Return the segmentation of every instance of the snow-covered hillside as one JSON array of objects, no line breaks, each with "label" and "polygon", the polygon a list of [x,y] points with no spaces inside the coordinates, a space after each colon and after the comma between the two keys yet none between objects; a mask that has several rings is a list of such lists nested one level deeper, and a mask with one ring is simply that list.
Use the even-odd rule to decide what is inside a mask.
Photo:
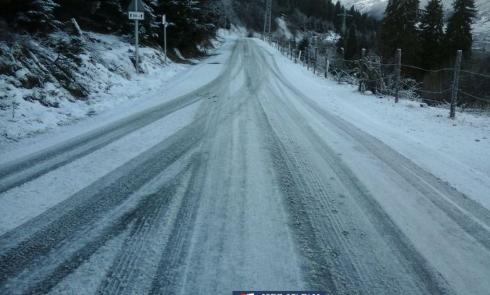
[{"label": "snow-covered hillside", "polygon": [[[57,126],[66,125],[90,116],[96,115],[119,104],[150,92],[155,85],[169,78],[187,67],[182,65],[170,63],[165,67],[163,54],[157,50],[144,47],[139,49],[142,59],[141,66],[143,73],[140,77],[136,74],[132,59],[134,55],[134,47],[116,36],[91,33],[85,33],[87,51],[81,55],[81,63],[74,75],[74,79],[88,94],[87,98],[78,99],[71,94],[56,78],[27,86],[29,80],[43,73],[47,74],[48,70],[39,62],[36,68],[30,68],[19,62],[15,62],[15,77],[0,74],[0,84],[1,92],[6,94],[6,99],[2,100],[2,111],[0,111],[1,129],[1,141],[17,140],[50,130]],[[51,56],[50,50],[39,43],[38,49],[46,52],[46,56]],[[56,60],[56,54],[51,59]]]},{"label": "snow-covered hillside", "polygon": [[[474,24],[474,31],[475,43],[479,44],[484,43],[490,50],[490,0],[475,0],[475,4],[478,11],[478,16]],[[387,4],[388,0],[340,0],[345,7],[350,8],[353,4],[360,12],[368,12],[377,17],[382,17]],[[442,0],[445,11],[449,14],[452,10],[452,4],[453,0]],[[421,9],[427,5],[428,0],[420,0],[421,5],[420,6]]]},{"label": "snow-covered hillside", "polygon": [[[80,55],[80,64],[74,71],[73,82],[87,93],[87,97],[77,98],[54,76],[44,81],[35,77],[50,75],[49,70],[42,64],[56,59],[56,54],[50,51],[48,47],[38,44],[31,40],[29,46],[35,48],[31,56],[33,66],[28,66],[29,62],[20,62],[18,57],[12,54],[7,55],[15,72],[13,76],[0,74],[0,92],[6,96],[0,101],[0,146],[7,142],[19,140],[52,130],[59,126],[68,125],[111,109],[117,105],[155,95],[165,82],[188,67],[188,65],[176,63],[167,58],[167,65],[161,50],[143,46],[140,48],[141,68],[141,74],[137,76],[134,65],[134,46],[125,38],[88,32],[84,32],[84,47],[86,51]],[[6,52],[14,52],[15,50],[4,45],[2,49]],[[43,51],[43,59],[35,58]]]}]

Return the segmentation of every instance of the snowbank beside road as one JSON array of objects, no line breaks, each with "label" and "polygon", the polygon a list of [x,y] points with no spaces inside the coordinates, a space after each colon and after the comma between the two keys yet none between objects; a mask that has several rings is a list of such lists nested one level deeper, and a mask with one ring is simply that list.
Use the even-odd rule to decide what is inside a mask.
[{"label": "snowbank beside road", "polygon": [[[134,47],[115,36],[84,32],[92,41],[93,52],[82,56],[83,62],[81,72],[86,73],[78,78],[89,85],[92,93],[86,101],[71,99],[65,91],[52,83],[46,83],[43,89],[26,89],[8,84],[3,80],[4,76],[0,75],[0,90],[6,88],[6,108],[0,110],[0,152],[4,155],[0,162],[5,162],[12,158],[32,152],[93,129],[141,110],[169,100],[186,92],[185,85],[179,85],[189,79],[209,82],[217,73],[212,72],[206,77],[197,77],[192,74],[201,67],[175,63],[169,60],[165,66],[163,54],[156,49],[144,47],[140,49],[142,74],[136,75],[131,59],[134,55]],[[37,101],[25,101],[24,96],[39,92],[50,94],[49,99],[60,103],[58,108],[44,106]],[[224,36],[229,32],[222,31],[212,43],[218,50],[225,42]],[[16,105],[12,111],[12,103]]]},{"label": "snowbank beside road", "polygon": [[[74,73],[74,79],[90,93],[86,99],[77,100],[65,89],[55,82],[42,83],[34,87],[25,87],[27,82],[35,73],[30,73],[28,69],[24,68],[16,72],[16,79],[6,75],[0,75],[0,89],[2,101],[0,101],[0,149],[13,142],[36,136],[53,130],[103,113],[129,101],[140,100],[160,94],[162,85],[178,74],[189,68],[189,65],[175,63],[168,59],[166,65],[164,55],[160,50],[144,46],[140,48],[141,68],[141,74],[137,75],[133,64],[134,54],[134,47],[121,37],[94,33],[84,32],[86,51],[80,55],[81,64]],[[219,40],[213,40],[213,45],[218,47],[224,42],[220,36],[226,32],[220,32]],[[40,49],[51,54],[42,45],[38,45]]]},{"label": "snowbank beside road", "polygon": [[[90,92],[89,96],[82,100],[76,100],[70,93],[55,82],[45,83],[29,89],[17,83],[5,75],[0,75],[0,90],[5,94],[2,111],[0,111],[1,133],[0,141],[2,145],[28,137],[47,132],[59,126],[68,125],[85,118],[97,115],[127,101],[144,97],[154,92],[157,87],[177,74],[185,70],[188,66],[170,62],[164,66],[164,54],[155,49],[146,47],[140,48],[141,60],[141,70],[145,73],[138,76],[131,60],[134,55],[134,47],[115,36],[92,33],[85,33],[87,51],[80,56],[82,61],[74,75],[77,82]],[[18,70],[17,78],[21,80],[29,75],[29,69]],[[43,105],[44,100],[52,106]]]},{"label": "snowbank beside road", "polygon": [[423,168],[490,209],[490,157],[488,153],[490,149],[490,117],[465,113],[458,113],[456,120],[448,119],[448,109],[421,107],[418,102],[402,100],[396,105],[392,97],[380,98],[370,95],[364,95],[357,92],[356,87],[348,85],[341,86],[334,82],[315,75],[298,64],[295,64],[277,51],[261,41],[257,41],[266,50],[273,54],[279,68],[289,81],[294,81],[294,85],[309,97],[313,99],[323,108],[362,129],[391,147]]}]

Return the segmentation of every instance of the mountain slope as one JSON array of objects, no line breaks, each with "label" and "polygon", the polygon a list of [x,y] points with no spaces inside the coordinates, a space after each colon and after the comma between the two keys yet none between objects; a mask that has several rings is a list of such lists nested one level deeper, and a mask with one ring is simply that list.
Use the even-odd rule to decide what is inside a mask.
[{"label": "mountain slope", "polygon": [[[475,45],[480,46],[485,44],[488,49],[490,49],[490,0],[475,0],[475,4],[478,11],[478,16],[473,27],[474,29]],[[381,18],[382,17],[387,4],[388,0],[341,0],[341,2],[346,8],[350,8],[353,4],[359,11],[371,13],[374,16]],[[442,0],[445,12],[448,14],[452,12],[452,4],[453,0]],[[424,8],[427,4],[428,0],[421,0],[420,9]]]}]

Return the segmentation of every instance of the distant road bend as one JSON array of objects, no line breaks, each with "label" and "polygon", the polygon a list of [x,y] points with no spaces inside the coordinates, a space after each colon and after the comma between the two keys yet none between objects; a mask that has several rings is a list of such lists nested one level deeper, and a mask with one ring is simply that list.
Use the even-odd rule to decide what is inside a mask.
[{"label": "distant road bend", "polygon": [[[204,74],[208,66],[222,66],[220,74],[210,84],[194,87],[188,94],[58,145],[0,166],[0,199],[8,196],[11,191],[91,154],[170,115],[200,103],[197,115],[191,123],[126,163],[42,213],[0,236],[0,294],[84,293],[111,294],[230,294],[234,290],[324,290],[331,294],[466,294],[484,294],[490,290],[490,277],[490,212],[372,136],[319,106],[307,93],[300,91],[281,69],[278,55],[260,40],[238,38],[229,42],[223,51],[230,56],[222,65],[208,63],[200,69]],[[374,173],[379,184],[379,191],[374,191],[364,177],[365,173]],[[346,162],[345,157],[361,157],[367,164],[356,166]],[[352,147],[341,152],[339,146]]]}]

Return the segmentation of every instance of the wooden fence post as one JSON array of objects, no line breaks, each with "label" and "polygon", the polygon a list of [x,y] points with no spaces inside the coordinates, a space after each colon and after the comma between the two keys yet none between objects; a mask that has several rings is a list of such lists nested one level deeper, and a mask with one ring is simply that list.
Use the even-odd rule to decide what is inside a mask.
[{"label": "wooden fence post", "polygon": [[457,102],[457,96],[459,89],[459,77],[461,65],[462,57],[462,50],[458,50],[457,53],[455,68],[453,85],[451,101],[450,112],[450,118],[454,119],[455,117],[456,108]]},{"label": "wooden fence post", "polygon": [[366,50],[365,48],[362,48],[361,56],[360,69],[359,89],[359,90],[357,91],[362,92],[363,78],[363,71],[364,61]]},{"label": "wooden fence post", "polygon": [[[344,69],[345,67],[344,68],[344,63],[345,51],[343,47],[341,47],[341,66],[342,64],[341,68]],[[341,83],[341,79],[342,73],[341,71],[339,74],[338,72],[338,82],[339,84]]]},{"label": "wooden fence post", "polygon": [[395,103],[398,103],[399,99],[400,78],[401,72],[401,49],[397,49],[396,58],[396,72],[395,91]]},{"label": "wooden fence post", "polygon": [[305,61],[306,59],[307,70],[309,70],[309,66],[310,54],[308,46],[306,49]]},{"label": "wooden fence post", "polygon": [[325,78],[328,78],[329,64],[330,63],[328,53],[328,51],[325,56]]},{"label": "wooden fence post", "polygon": [[314,69],[313,71],[315,75],[316,73],[317,63],[317,59],[318,49],[319,48],[315,47],[315,51],[314,66],[313,64]]}]

